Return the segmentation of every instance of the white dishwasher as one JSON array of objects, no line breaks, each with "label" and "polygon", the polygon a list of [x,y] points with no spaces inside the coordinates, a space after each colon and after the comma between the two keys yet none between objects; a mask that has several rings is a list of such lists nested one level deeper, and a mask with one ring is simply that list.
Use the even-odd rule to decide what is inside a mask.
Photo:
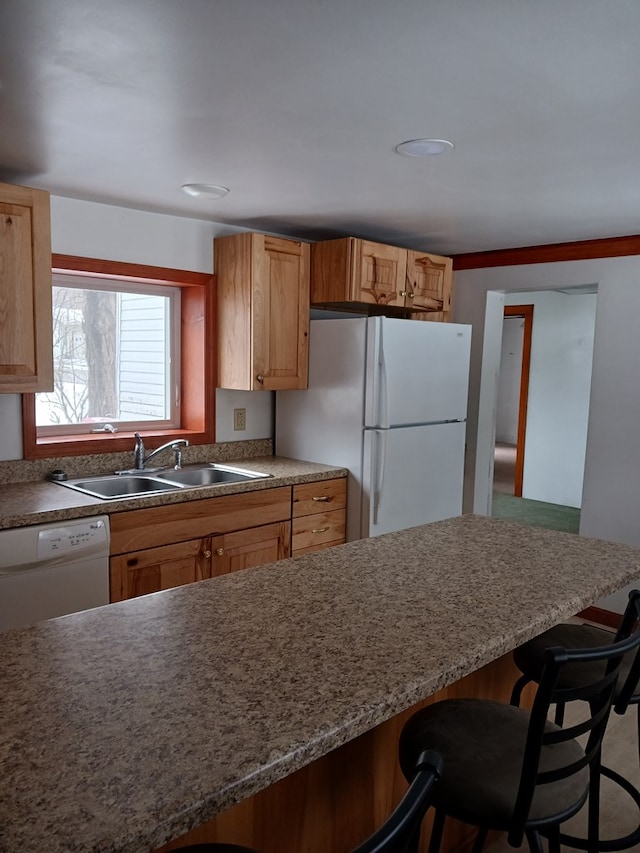
[{"label": "white dishwasher", "polygon": [[107,515],[0,531],[0,631],[27,626],[39,621],[80,611],[109,603],[109,520]]}]

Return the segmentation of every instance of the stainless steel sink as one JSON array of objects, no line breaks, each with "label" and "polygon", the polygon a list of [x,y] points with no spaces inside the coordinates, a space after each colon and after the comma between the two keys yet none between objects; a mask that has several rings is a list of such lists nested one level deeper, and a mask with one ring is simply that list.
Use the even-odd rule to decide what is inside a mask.
[{"label": "stainless steel sink", "polygon": [[94,497],[109,500],[153,495],[186,489],[248,481],[270,477],[269,474],[228,466],[210,463],[205,465],[190,466],[179,470],[168,469],[164,470],[121,474],[61,480],[55,480],[58,484]]},{"label": "stainless steel sink", "polygon": [[205,486],[218,484],[231,483],[264,478],[271,475],[215,464],[211,464],[206,467],[191,467],[175,470],[160,472],[156,475],[164,481],[187,486]]},{"label": "stainless steel sink", "polygon": [[114,475],[102,477],[94,477],[83,479],[76,479],[60,482],[60,484],[88,495],[104,499],[113,499],[170,492],[181,489],[178,485],[162,481],[152,476],[124,476]]}]

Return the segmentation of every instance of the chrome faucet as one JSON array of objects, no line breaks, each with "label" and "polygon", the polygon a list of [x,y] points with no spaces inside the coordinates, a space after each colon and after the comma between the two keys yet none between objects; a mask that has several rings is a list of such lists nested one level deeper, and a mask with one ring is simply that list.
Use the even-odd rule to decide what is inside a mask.
[{"label": "chrome faucet", "polygon": [[164,444],[154,450],[145,457],[145,447],[141,436],[138,432],[134,433],[135,438],[134,457],[134,470],[138,471],[144,470],[148,462],[163,450],[170,448],[174,451],[175,460],[174,469],[179,470],[182,466],[182,447],[189,447],[189,441],[185,439],[175,439]]}]

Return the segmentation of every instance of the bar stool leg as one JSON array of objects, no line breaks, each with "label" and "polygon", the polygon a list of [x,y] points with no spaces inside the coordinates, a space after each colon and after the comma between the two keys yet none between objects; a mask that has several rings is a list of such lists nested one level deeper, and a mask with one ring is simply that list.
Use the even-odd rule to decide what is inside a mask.
[{"label": "bar stool leg", "polygon": [[444,827],[445,815],[443,811],[436,809],[435,812],[431,836],[429,848],[429,853],[439,853],[443,830]]},{"label": "bar stool leg", "polygon": [[480,853],[483,849],[486,839],[488,832],[488,830],[482,827],[478,832],[474,845],[472,849],[472,853]]},{"label": "bar stool leg", "polygon": [[544,849],[542,843],[539,833],[536,830],[530,829],[525,832],[531,853],[544,853]]},{"label": "bar stool leg", "polygon": [[600,750],[598,756],[591,766],[590,773],[589,798],[588,807],[588,831],[587,836],[589,853],[599,853],[600,816],[601,752]]}]

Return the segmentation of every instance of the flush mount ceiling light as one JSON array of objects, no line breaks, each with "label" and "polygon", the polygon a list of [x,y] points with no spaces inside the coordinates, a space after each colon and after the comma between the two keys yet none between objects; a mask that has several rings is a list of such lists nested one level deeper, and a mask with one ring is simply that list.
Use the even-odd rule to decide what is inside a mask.
[{"label": "flush mount ceiling light", "polygon": [[229,188],[223,186],[203,183],[190,183],[182,185],[181,189],[188,195],[194,197],[201,197],[213,199],[221,198],[225,196],[230,192]]},{"label": "flush mount ceiling light", "polygon": [[449,141],[440,139],[421,139],[409,140],[401,143],[394,148],[395,152],[401,155],[413,157],[427,157],[440,155],[454,148],[454,144]]}]

